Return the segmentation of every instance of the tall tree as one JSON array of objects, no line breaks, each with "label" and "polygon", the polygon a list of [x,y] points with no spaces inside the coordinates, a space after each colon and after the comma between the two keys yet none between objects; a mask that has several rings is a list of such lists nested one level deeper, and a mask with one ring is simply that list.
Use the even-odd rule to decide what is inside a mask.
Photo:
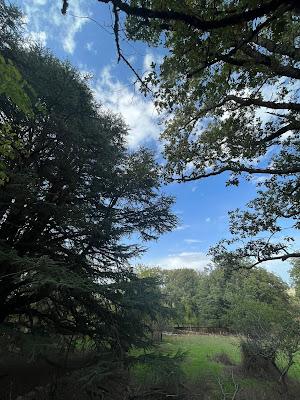
[{"label": "tall tree", "polygon": [[47,51],[35,46],[28,50],[16,46],[12,51],[8,48],[6,53],[31,87],[39,101],[35,103],[32,114],[26,115],[5,96],[0,97],[1,124],[9,123],[22,145],[22,150],[12,159],[3,155],[9,181],[0,191],[0,303],[0,322],[13,330],[66,335],[88,335],[99,345],[126,350],[131,344],[141,341],[144,335],[143,315],[151,310],[147,294],[152,292],[148,281],[138,279],[128,264],[130,257],[143,251],[143,247],[130,239],[133,234],[138,235],[141,241],[151,240],[174,227],[177,218],[169,211],[174,199],[160,194],[161,180],[158,167],[151,152],[144,149],[130,153],[124,148],[127,129],[122,120],[109,112],[104,112],[95,101],[87,83],[69,63],[60,61]]},{"label": "tall tree", "polygon": [[234,321],[230,316],[233,310],[239,309],[239,305],[245,302],[252,302],[258,304],[266,304],[272,308],[277,309],[288,309],[290,306],[290,300],[288,294],[288,286],[278,277],[262,268],[255,267],[249,270],[249,263],[247,270],[246,265],[240,266],[234,271],[228,274],[229,269],[227,265],[219,265],[214,267],[209,273],[202,275],[202,279],[199,282],[196,298],[191,301],[196,302],[196,314],[198,319],[203,325],[210,326],[229,328],[238,326],[238,321]]},{"label": "tall tree", "polygon": [[296,259],[292,261],[292,267],[290,271],[290,273],[292,280],[294,292],[296,298],[299,302],[300,296],[300,260],[298,259]]},{"label": "tall tree", "polygon": [[197,293],[201,277],[199,273],[192,269],[183,269],[167,270],[163,271],[164,280],[163,291],[166,297],[168,306],[174,310],[174,322],[178,325],[183,325],[187,324],[194,325],[198,323],[197,316]]},{"label": "tall tree", "polygon": [[[31,107],[31,103],[27,92],[30,89],[26,81],[25,82],[20,73],[10,59],[6,59],[3,55],[8,47],[10,50],[14,47],[14,43],[20,38],[20,31],[19,27],[21,23],[21,14],[17,8],[11,5],[8,5],[2,0],[0,2],[0,74],[1,78],[0,89],[0,95],[4,95],[24,113],[29,114],[32,112]],[[2,124],[0,134],[0,156],[4,156],[13,158],[15,153],[15,149],[20,147],[20,142],[16,140],[16,136],[8,122]],[[0,185],[3,185],[7,181],[7,177],[4,164],[2,160],[0,160]]]},{"label": "tall tree", "polygon": [[[228,178],[228,185],[238,185],[241,176],[251,179],[256,175],[261,186],[256,199],[249,203],[244,211],[237,210],[232,213],[230,227],[233,237],[229,244],[233,245],[236,260],[243,256],[254,257],[254,263],[275,259],[285,260],[292,257],[300,257],[299,251],[291,246],[295,230],[299,229],[300,169],[299,146],[300,111],[299,96],[300,61],[299,36],[299,5],[297,0],[179,1],[99,0],[103,3],[111,4],[115,19],[114,30],[119,57],[128,63],[122,52],[119,39],[124,14],[127,39],[143,40],[150,44],[163,46],[166,52],[161,65],[153,64],[152,70],[140,85],[143,92],[152,91],[158,110],[170,112],[164,133],[167,179],[183,182],[200,179],[225,173]],[[228,243],[221,243],[213,253],[225,257],[228,251]],[[284,228],[292,226],[291,234],[286,236]],[[64,1],[63,13],[68,2]]]}]

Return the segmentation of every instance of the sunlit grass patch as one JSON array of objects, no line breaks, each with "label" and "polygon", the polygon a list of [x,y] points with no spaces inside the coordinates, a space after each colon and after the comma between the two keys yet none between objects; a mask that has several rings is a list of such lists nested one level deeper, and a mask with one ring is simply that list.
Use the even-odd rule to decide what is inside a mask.
[{"label": "sunlit grass patch", "polygon": [[[214,356],[223,353],[227,354],[230,360],[236,364],[240,362],[239,342],[235,337],[212,336],[186,335],[184,336],[165,336],[163,341],[155,350],[150,350],[157,354],[169,355],[171,357],[176,355],[178,351],[184,352],[185,356],[181,363],[181,368],[186,380],[191,382],[195,382],[205,377],[216,379],[224,369],[224,365],[214,360]],[[153,368],[146,365],[137,364],[133,369],[133,377],[144,384],[147,380],[151,381],[155,380]],[[136,349],[131,355],[138,356],[142,353]]]},{"label": "sunlit grass patch", "polygon": [[219,375],[225,367],[221,364],[214,360],[214,356],[225,352],[233,363],[239,363],[241,358],[240,356],[239,343],[238,339],[234,337],[206,335],[208,336],[194,335],[187,335],[185,336],[172,336],[166,337],[162,345],[162,348],[174,352],[179,348],[186,352],[187,352],[187,357],[184,361],[182,367],[185,373],[191,381],[208,375],[215,377]]},{"label": "sunlit grass patch", "polygon": [[[163,387],[176,392],[185,388],[191,393],[199,395],[209,395],[211,400],[220,400],[223,391],[232,396],[238,386],[240,399],[250,399],[269,398],[278,399],[278,390],[280,384],[271,380],[259,379],[249,376],[245,376],[240,366],[241,360],[240,342],[239,338],[231,336],[195,335],[169,336],[165,335],[163,341],[154,348],[146,351],[136,349],[131,353],[135,358],[145,354],[154,353],[153,362],[137,363],[132,368],[132,377],[135,387],[140,388]],[[300,382],[300,354],[291,369],[289,374],[291,389]],[[178,352],[185,355],[172,366],[172,359]],[[181,381],[184,386],[179,386]],[[161,358],[158,356],[167,356]]]}]

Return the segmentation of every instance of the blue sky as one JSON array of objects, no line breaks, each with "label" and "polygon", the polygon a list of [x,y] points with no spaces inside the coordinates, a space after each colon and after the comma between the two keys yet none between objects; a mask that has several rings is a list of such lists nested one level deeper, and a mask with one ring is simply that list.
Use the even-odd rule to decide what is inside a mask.
[{"label": "blue sky", "polygon": [[[77,0],[69,0],[70,6],[67,16],[61,15],[61,0],[20,0],[15,2],[20,6],[25,15],[24,19],[27,41],[37,40],[49,48],[60,58],[68,60],[85,74],[92,75],[90,83],[98,100],[107,108],[122,115],[130,129],[128,140],[128,148],[135,149],[142,145],[154,148],[159,152],[161,146],[157,141],[162,128],[151,99],[145,99],[138,91],[134,83],[134,75],[124,63],[117,63],[116,50],[111,25],[112,18],[109,8],[95,1]],[[184,267],[202,269],[210,263],[207,253],[209,247],[221,239],[229,236],[228,229],[228,211],[244,205],[249,200],[255,196],[255,182],[244,182],[238,187],[225,187],[226,175],[201,181],[182,184],[171,184],[165,187],[164,191],[176,197],[174,211],[180,219],[180,224],[176,230],[163,236],[156,242],[147,243],[148,251],[137,262],[169,268]],[[121,45],[124,53],[141,75],[147,71],[152,60],[158,60],[160,56],[159,49],[152,49],[141,43],[127,43],[123,41]],[[291,265],[287,262],[272,262],[265,266],[288,281],[288,270]],[[93,18],[96,22],[84,17]]]}]

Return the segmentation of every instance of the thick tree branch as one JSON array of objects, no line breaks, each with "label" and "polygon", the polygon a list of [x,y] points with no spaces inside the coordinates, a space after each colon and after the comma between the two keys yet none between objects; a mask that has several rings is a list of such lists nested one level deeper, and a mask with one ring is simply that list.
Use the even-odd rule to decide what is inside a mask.
[{"label": "thick tree branch", "polygon": [[275,75],[285,77],[289,77],[295,79],[300,79],[300,69],[289,66],[284,66],[279,64],[271,59],[271,57],[265,56],[252,49],[247,51],[248,58],[232,57],[227,55],[222,54],[218,56],[215,60],[205,67],[212,65],[220,61],[236,66],[244,68],[254,67],[258,65],[262,65],[268,68],[269,71]]},{"label": "thick tree branch", "polygon": [[254,41],[256,44],[263,47],[272,53],[276,53],[281,55],[285,55],[291,58],[296,61],[300,61],[300,49],[292,46],[288,46],[287,44],[283,45],[278,43],[276,43],[272,40],[261,36],[258,36]]},{"label": "thick tree branch", "polygon": [[[241,50],[254,61],[254,65],[257,64],[263,65],[269,68],[273,72],[277,75],[282,76],[289,77],[295,79],[300,79],[300,69],[293,67],[289,65],[283,65],[279,63],[272,57],[261,53],[248,45],[242,48]],[[244,62],[247,63],[246,59]]]},{"label": "thick tree branch", "polygon": [[274,109],[284,109],[291,110],[300,111],[300,103],[288,102],[281,102],[267,101],[255,98],[243,98],[233,95],[229,95],[224,99],[228,101],[230,101],[231,100],[235,102],[244,106],[250,106],[252,105]]},{"label": "thick tree branch", "polygon": [[285,1],[279,0],[272,0],[253,9],[243,11],[232,14],[227,13],[225,17],[213,20],[205,20],[195,16],[181,12],[170,10],[155,10],[141,6],[134,6],[124,2],[121,0],[98,0],[99,2],[107,4],[111,3],[115,7],[117,7],[128,15],[138,17],[145,19],[157,19],[165,21],[177,21],[182,22],[197,29],[204,30],[217,29],[235,25],[239,25],[245,22],[258,18],[275,11],[284,4],[286,4],[293,8],[297,6],[296,0]]},{"label": "thick tree branch", "polygon": [[300,258],[300,253],[298,252],[294,252],[296,253],[290,253],[282,255],[266,257],[262,259],[259,259],[258,261],[251,265],[251,267],[257,266],[258,265],[264,262],[270,261],[277,260],[285,261],[291,258]]},{"label": "thick tree branch", "polygon": [[194,181],[196,180],[219,175],[225,172],[241,173],[245,172],[251,174],[261,174],[282,175],[286,175],[300,173],[300,166],[296,166],[289,168],[284,169],[266,168],[256,168],[241,166],[237,167],[231,166],[225,166],[221,168],[207,173],[199,174],[192,174],[189,176],[183,176],[174,180],[178,182],[183,182]]},{"label": "thick tree branch", "polygon": [[[193,70],[187,73],[187,78],[190,78],[198,74],[202,71],[212,66],[221,61],[228,64],[239,67],[245,68],[254,67],[258,65],[262,65],[268,68],[271,73],[278,76],[287,77],[295,79],[300,79],[300,69],[289,65],[283,65],[279,63],[273,58],[270,56],[265,55],[245,44],[248,42],[245,40],[242,44],[235,47],[229,52],[226,54],[216,54],[212,53],[208,55],[212,58],[210,60],[206,60],[202,63],[200,67]],[[244,53],[247,58],[243,58],[237,55],[233,57],[233,56],[237,51],[239,49]]]},{"label": "thick tree branch", "polygon": [[292,130],[298,130],[300,129],[300,125],[295,123],[291,123],[289,124],[284,126],[279,129],[271,134],[257,142],[260,143],[266,143],[278,138],[282,136],[283,134]]}]

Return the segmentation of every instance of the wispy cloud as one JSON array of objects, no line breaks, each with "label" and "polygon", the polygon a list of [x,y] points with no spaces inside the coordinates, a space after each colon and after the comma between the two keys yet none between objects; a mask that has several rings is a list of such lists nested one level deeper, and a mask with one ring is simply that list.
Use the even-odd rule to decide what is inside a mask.
[{"label": "wispy cloud", "polygon": [[204,268],[208,266],[211,260],[205,253],[201,252],[181,252],[179,253],[171,254],[164,258],[158,259],[151,263],[153,265],[160,266],[161,268],[168,269],[186,268],[190,268],[198,270],[204,270]]},{"label": "wispy cloud", "polygon": [[22,5],[22,8],[25,14],[28,25],[28,35],[37,35],[43,32],[47,32],[47,37],[52,40],[58,42],[67,53],[71,54],[75,51],[76,45],[76,35],[80,32],[82,28],[89,20],[81,17],[90,15],[88,9],[84,0],[78,0],[70,2],[67,14],[64,17],[61,13],[61,8],[59,2],[50,2],[46,0],[25,0]]},{"label": "wispy cloud", "polygon": [[85,46],[88,51],[96,55],[97,53],[97,51],[94,46],[94,42],[90,41],[92,42],[87,42]]},{"label": "wispy cloud", "polygon": [[32,43],[38,43],[44,47],[48,46],[47,45],[48,34],[44,31],[29,31],[25,34],[25,38],[24,47],[30,46],[29,45]]},{"label": "wispy cloud", "polygon": [[101,72],[99,77],[96,81],[94,88],[94,92],[97,99],[101,102],[103,106],[113,110],[122,116],[129,128],[129,134],[127,140],[129,148],[135,148],[152,140],[156,140],[159,135],[159,129],[157,119],[157,114],[154,105],[151,101],[146,99],[140,94],[134,91],[134,87],[131,82],[127,85],[112,76],[111,67],[106,67]]},{"label": "wispy cloud", "polygon": [[250,182],[255,185],[259,185],[264,184],[267,179],[269,179],[270,175],[262,175],[258,176],[251,176],[250,178]]},{"label": "wispy cloud", "polygon": [[183,210],[174,210],[174,213],[177,215],[182,215],[184,213]]},{"label": "wispy cloud", "polygon": [[211,223],[211,218],[209,217],[208,216],[205,220],[205,222],[209,223],[210,221]]},{"label": "wispy cloud", "polygon": [[175,228],[175,231],[180,231],[185,230],[191,227],[189,226],[191,225],[185,224],[183,225],[181,225]]},{"label": "wispy cloud", "polygon": [[149,50],[144,57],[143,62],[143,66],[145,73],[149,73],[151,71],[151,67],[152,63],[159,65],[162,63],[163,59],[164,58],[160,55],[152,53],[154,52],[149,52]]},{"label": "wispy cloud", "polygon": [[185,242],[189,244],[192,244],[203,243],[203,240],[193,239],[184,239],[184,243]]}]

